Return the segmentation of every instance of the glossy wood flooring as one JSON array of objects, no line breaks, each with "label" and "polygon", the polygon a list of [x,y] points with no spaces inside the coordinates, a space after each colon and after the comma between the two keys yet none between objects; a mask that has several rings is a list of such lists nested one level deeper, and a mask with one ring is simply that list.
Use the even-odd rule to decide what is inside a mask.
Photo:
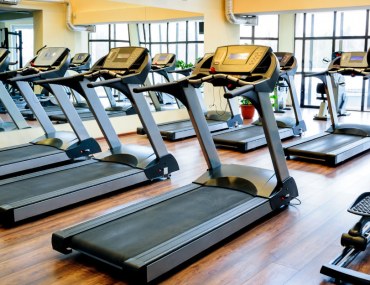
[{"label": "glossy wood flooring", "polygon": [[[359,194],[370,189],[370,152],[335,168],[299,161],[288,161],[288,166],[299,187],[301,205],[292,206],[275,216],[264,220],[238,233],[210,251],[186,264],[159,281],[162,284],[286,284],[290,285],[305,284],[330,284],[329,279],[319,273],[321,265],[336,256],[341,249],[339,242],[340,235],[351,227],[358,218],[345,210]],[[65,256],[51,249],[50,239],[53,232],[68,226],[129,205],[189,183],[200,175],[207,168],[195,138],[174,143],[165,143],[178,160],[181,170],[172,174],[172,179],[149,185],[144,185],[126,192],[120,192],[48,215],[8,229],[0,228],[0,285],[30,284],[126,284],[125,276],[107,266],[76,253]],[[268,168],[273,168],[266,148],[262,148],[246,154],[225,150],[218,151],[224,163],[239,163]],[[313,110],[305,110],[304,114],[309,130],[305,136],[316,133],[325,128],[325,123],[312,120]],[[362,260],[356,263],[356,267],[366,273],[370,272],[369,251],[367,251]],[[370,114],[363,114],[352,112],[351,116],[341,120],[370,122]],[[131,134],[122,138],[123,142],[146,144],[146,138]],[[192,209],[181,209],[186,212]]]}]

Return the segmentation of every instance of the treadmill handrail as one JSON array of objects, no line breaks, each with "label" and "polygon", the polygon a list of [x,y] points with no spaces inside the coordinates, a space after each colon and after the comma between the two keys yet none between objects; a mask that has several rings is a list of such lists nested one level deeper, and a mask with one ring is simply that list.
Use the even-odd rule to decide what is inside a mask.
[{"label": "treadmill handrail", "polygon": [[149,86],[136,87],[132,90],[136,93],[139,93],[149,91],[161,91],[162,89],[163,88],[177,86],[177,85],[182,83],[184,81],[182,80],[178,81],[176,81],[163,83]]},{"label": "treadmill handrail", "polygon": [[305,77],[315,77],[320,76],[327,75],[329,71],[328,70],[324,70],[326,71],[317,72],[309,74],[306,74]]},{"label": "treadmill handrail", "polygon": [[254,89],[254,85],[245,85],[243,86],[238,88],[230,91],[227,91],[224,95],[225,98],[233,98],[237,96],[241,96],[246,93],[253,90]]},{"label": "treadmill handrail", "polygon": [[114,83],[119,82],[123,80],[123,78],[119,77],[115,77],[117,78],[114,78],[102,81],[91,82],[87,84],[87,87],[92,88],[100,86],[104,86]]},{"label": "treadmill handrail", "polygon": [[192,71],[193,71],[194,67],[190,67],[188,68],[182,69],[168,70],[167,73],[170,73],[181,74],[185,76],[189,76]]},{"label": "treadmill handrail", "polygon": [[80,74],[77,74],[72,76],[64,77],[53,78],[47,79],[38,80],[34,81],[34,83],[39,85],[46,84],[60,84],[69,81],[73,79],[77,81],[81,81],[84,77],[85,72]]},{"label": "treadmill handrail", "polygon": [[5,80],[9,79],[17,75],[17,71],[15,70],[11,71],[8,71],[0,73],[0,80],[4,81]]},{"label": "treadmill handrail", "polygon": [[366,73],[365,69],[356,68],[346,67],[347,68],[332,69],[328,70],[329,74],[339,73],[340,74],[350,72],[354,73],[352,74],[354,75],[358,75],[365,76],[370,74],[370,70],[369,69]]}]

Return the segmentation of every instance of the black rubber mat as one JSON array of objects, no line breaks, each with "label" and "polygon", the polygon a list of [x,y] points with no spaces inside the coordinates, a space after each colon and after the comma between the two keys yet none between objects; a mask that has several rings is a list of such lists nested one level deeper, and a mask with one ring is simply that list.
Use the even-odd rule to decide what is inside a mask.
[{"label": "black rubber mat", "polygon": [[133,168],[122,164],[102,162],[97,162],[78,167],[61,171],[12,183],[0,186],[0,205],[3,205],[51,192],[73,186],[118,173],[126,171]]},{"label": "black rubber mat", "polygon": [[297,152],[314,153],[312,154],[318,153],[318,154],[322,153],[324,154],[329,153],[347,145],[363,139],[364,138],[360,136],[346,135],[334,134],[336,135],[329,135],[312,140],[289,148],[288,150],[293,154]]},{"label": "black rubber mat", "polygon": [[0,151],[0,165],[5,164],[6,164],[8,160],[9,162],[18,161],[23,161],[27,160],[27,157],[39,156],[39,157],[51,155],[56,153],[60,153],[64,151],[58,149],[54,147],[42,145],[33,145],[32,144],[24,146],[8,150]]},{"label": "black rubber mat", "polygon": [[72,237],[71,242],[72,248],[79,250],[117,265],[121,265],[124,261],[160,244],[221,214],[228,210],[253,198],[251,195],[241,192],[223,188],[211,187],[200,187],[142,210],[92,229],[79,234]]}]

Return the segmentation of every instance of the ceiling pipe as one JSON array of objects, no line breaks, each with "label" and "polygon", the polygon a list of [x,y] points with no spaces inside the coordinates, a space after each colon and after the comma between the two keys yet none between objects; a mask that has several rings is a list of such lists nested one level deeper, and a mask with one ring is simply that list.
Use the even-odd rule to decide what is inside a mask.
[{"label": "ceiling pipe", "polygon": [[[233,24],[242,25],[256,25],[257,23],[257,16],[251,15],[235,15],[234,13],[233,4],[233,0],[225,0],[225,15],[228,21]],[[254,19],[253,20],[253,21],[250,20]]]},{"label": "ceiling pipe", "polygon": [[72,14],[71,5],[69,1],[70,0],[65,0],[65,2],[67,6],[66,19],[67,27],[72,31],[76,31],[80,32],[84,31],[91,32],[95,32],[96,30],[96,26],[94,25],[74,25],[72,22]]},{"label": "ceiling pipe", "polygon": [[96,26],[94,25],[74,25],[72,22],[72,12],[71,5],[69,0],[29,0],[27,1],[39,2],[58,3],[65,3],[67,7],[66,16],[66,23],[69,30],[76,32],[80,32],[84,31],[91,32],[95,32],[96,30]]}]

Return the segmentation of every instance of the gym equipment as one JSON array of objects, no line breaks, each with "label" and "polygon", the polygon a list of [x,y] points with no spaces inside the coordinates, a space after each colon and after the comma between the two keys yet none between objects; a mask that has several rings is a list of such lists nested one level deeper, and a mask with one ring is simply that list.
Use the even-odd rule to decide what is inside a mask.
[{"label": "gym equipment", "polygon": [[326,92],[325,85],[322,83],[318,83],[316,87],[316,92],[321,95],[316,99],[323,101],[320,104],[319,110],[318,114],[314,115],[314,120],[328,120],[330,119],[330,115],[328,109],[327,96],[325,92]]},{"label": "gym equipment", "polygon": [[[135,109],[132,107],[125,108],[118,106],[113,94],[111,88],[103,86],[104,91],[107,98],[109,102],[110,106],[105,108],[109,117],[123,116],[136,113]],[[102,62],[105,57],[99,59],[90,69],[90,62],[88,66],[86,63],[87,58],[91,62],[91,57],[82,57],[84,55],[89,55],[87,54],[78,54],[73,57],[78,59],[71,61],[70,69],[79,73],[83,72],[81,71],[95,70],[95,66],[101,66]],[[83,121],[88,120],[94,120],[94,116],[86,104],[82,102],[81,95],[76,91],[70,89],[74,97],[76,102],[75,107],[82,107],[83,111],[78,113],[80,117]],[[60,112],[55,112],[49,115],[51,120],[59,123],[63,123],[67,122],[67,117]],[[79,59],[79,55],[84,61]]]},{"label": "gym equipment", "polygon": [[321,273],[334,278],[336,282],[344,281],[353,284],[362,285],[360,284],[366,285],[370,284],[370,275],[348,268],[351,263],[360,253],[365,251],[370,241],[370,192],[361,194],[347,211],[350,213],[361,216],[360,220],[346,233],[342,234],[341,240],[341,244],[344,248],[341,254],[329,263],[322,266],[320,272]]},{"label": "gym equipment", "polygon": [[[46,95],[43,95],[42,98],[39,98],[44,109],[50,119],[54,121],[59,121],[55,118],[63,118],[63,122],[67,122],[68,120],[60,106],[55,102],[53,102],[53,96],[46,90],[43,91],[50,94]],[[68,70],[72,70],[76,72],[81,72],[87,69],[88,71],[91,61],[91,56],[87,53],[81,53],[75,55],[70,61]],[[77,113],[81,114],[84,113],[90,113],[90,111],[85,104],[83,104],[79,94],[75,92],[71,92],[71,95],[73,95],[76,102],[75,106]],[[23,116],[29,120],[34,120],[35,116],[31,109],[25,109],[21,111]]]},{"label": "gym equipment", "polygon": [[[68,75],[72,75],[68,73],[70,72],[79,73],[85,72],[89,70],[91,65],[91,55],[88,53],[77,53],[72,57],[69,68],[67,72]],[[84,108],[88,108],[88,104],[84,102],[81,95],[77,92],[73,91],[73,89],[69,89],[70,94],[73,96],[74,100],[74,106],[77,107]],[[53,120],[52,116],[49,117]]]},{"label": "gym equipment", "polygon": [[[6,110],[8,114],[11,118],[13,122],[5,122],[0,119],[0,131],[5,131],[17,129],[24,129],[30,127],[23,117],[17,106],[2,81],[0,81],[0,102]],[[10,54],[9,50],[0,47],[0,73],[5,72],[8,70],[10,58]]]},{"label": "gym equipment", "polygon": [[[350,115],[346,109],[348,99],[346,95],[345,84],[345,80],[344,76],[338,73],[333,73],[335,74],[331,74],[331,80],[333,91],[333,95],[338,116],[346,116]],[[325,87],[323,83],[318,83],[316,89],[317,93],[321,95],[317,99],[322,101],[320,104],[319,113],[314,116],[315,120],[330,120],[330,115],[328,112],[327,94],[325,92]],[[331,65],[334,61],[338,61],[343,52],[341,51],[337,51],[332,54],[332,60],[330,63]],[[325,58],[325,62],[329,62],[329,60]],[[328,70],[332,67],[329,65]]]},{"label": "gym equipment", "polygon": [[332,83],[330,73],[338,73],[343,75],[358,76],[366,76],[370,71],[369,67],[370,59],[370,50],[367,52],[345,52],[330,65],[330,69],[326,71],[311,75],[320,79],[324,83],[328,100],[331,123],[331,127],[323,133],[284,145],[284,151],[288,159],[297,157],[325,163],[329,165],[334,166],[348,159],[369,149],[370,147],[370,125],[352,124],[339,124],[335,105],[333,95]]},{"label": "gym equipment", "polygon": [[[294,76],[297,69],[297,61],[292,53],[282,52],[276,52],[275,54],[279,60],[280,66],[280,70],[279,79],[285,81],[288,85],[295,117],[295,118],[284,116],[279,116],[276,120],[278,127],[280,139],[283,139],[299,135],[306,130],[306,126],[301,114],[294,81]],[[246,125],[213,133],[213,140],[217,146],[229,148],[242,152],[246,152],[253,149],[266,145],[266,139],[264,135],[264,131],[260,121],[259,120],[251,125]]]},{"label": "gym equipment", "polygon": [[76,112],[66,95],[64,89],[57,86],[51,86],[59,103],[62,103],[63,110],[68,116],[73,132],[61,131],[56,131],[54,127],[33,91],[29,83],[41,78],[51,78],[64,75],[68,67],[70,59],[68,49],[60,47],[48,47],[41,50],[35,58],[30,66],[14,71],[4,72],[0,74],[0,80],[6,82],[15,86],[20,92],[36,117],[45,134],[29,143],[0,149],[0,176],[9,175],[14,175],[20,172],[28,170],[34,170],[40,167],[44,167],[63,162],[70,162],[76,158],[89,156],[89,155],[100,151],[100,147],[96,141],[90,137],[81,121],[76,116]]},{"label": "gym equipment", "polygon": [[[197,98],[202,108],[204,114],[207,120],[208,127],[211,132],[227,129],[236,125],[242,124],[242,119],[237,108],[233,107],[236,105],[229,101],[234,99],[227,100],[228,106],[230,109],[230,113],[225,112],[222,116],[215,112],[208,112],[205,107],[199,90],[197,90]],[[167,140],[174,141],[194,136],[196,135],[195,131],[190,119],[186,120],[180,120],[159,124],[158,123],[158,127],[163,138]],[[213,54],[207,54],[197,62],[196,67],[193,73],[206,72],[208,73],[213,56]],[[137,134],[146,134],[140,126],[137,130]],[[173,78],[168,75],[164,77],[169,81]]]},{"label": "gym equipment", "polygon": [[[150,71],[153,75],[158,74],[164,78],[167,82],[171,82],[174,80],[172,74],[176,67],[176,55],[171,53],[159,53],[161,54],[156,54],[152,60],[151,71]],[[149,91],[148,93],[151,100],[156,111],[161,111],[165,109],[163,106],[168,104],[173,105],[171,101],[175,101],[178,107],[181,108],[181,103],[176,98],[170,101],[166,101],[165,97],[170,97],[166,94],[159,93],[157,92]],[[145,80],[144,86],[149,86],[154,85],[150,82],[149,75],[146,81]],[[144,135],[142,126],[137,132]],[[186,75],[190,75],[190,70],[189,68]],[[154,81],[154,75],[153,77],[153,83]]]},{"label": "gym equipment", "polygon": [[[277,60],[269,47],[240,45],[219,47],[216,52],[210,65],[212,71],[211,75],[193,73],[192,76],[173,82],[148,87],[136,88],[135,92],[153,91],[166,92],[178,98],[187,108],[209,169],[193,183],[161,195],[83,223],[54,233],[52,237],[52,244],[54,249],[66,254],[76,250],[97,259],[134,276],[136,282],[149,282],[202,252],[269,213],[285,208],[298,193],[294,179],[289,175],[269,98],[269,94],[277,81],[279,69]],[[195,91],[204,81],[217,86],[240,87],[226,94],[228,98],[239,95],[248,97],[260,111],[273,164],[274,170],[269,170],[241,165],[231,165],[221,164],[203,113]]]},{"label": "gym equipment", "polygon": [[[166,178],[174,171],[178,170],[178,165],[174,157],[168,153],[144,98],[143,94],[133,94],[131,89],[144,82],[150,67],[150,58],[146,49],[139,47],[122,47],[118,48],[112,48],[100,66],[95,66],[94,70],[73,76],[37,81],[37,84],[63,87],[58,84],[72,88],[84,96],[97,121],[100,128],[109,145],[109,151],[97,154],[93,159],[83,161],[51,169],[0,181],[0,222],[7,225],[79,202],[140,183]],[[142,123],[146,127],[151,147],[147,147],[136,145],[123,145],[114,130],[95,90],[87,87],[103,85],[123,90],[130,98],[139,115]],[[105,79],[97,82],[91,82],[101,77]]]}]

